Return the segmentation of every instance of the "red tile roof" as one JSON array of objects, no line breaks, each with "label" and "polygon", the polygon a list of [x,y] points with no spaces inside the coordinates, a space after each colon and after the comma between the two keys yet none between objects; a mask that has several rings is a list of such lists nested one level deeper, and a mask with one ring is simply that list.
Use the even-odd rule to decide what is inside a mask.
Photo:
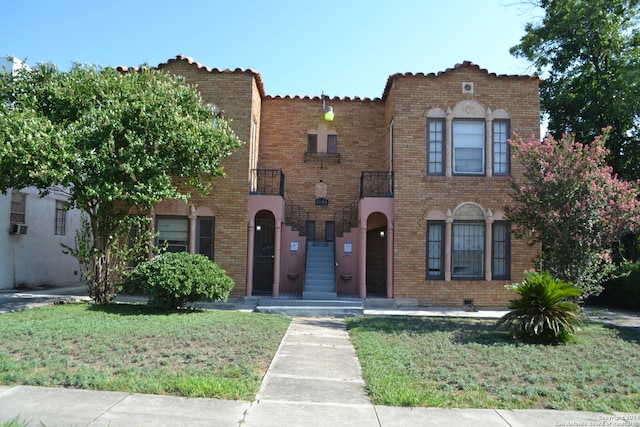
[{"label": "red tile roof", "polygon": [[437,73],[430,73],[426,74],[421,72],[417,73],[397,73],[389,76],[383,92],[382,99],[386,98],[391,87],[393,80],[398,77],[408,76],[413,77],[437,77],[465,68],[472,68],[485,73],[490,76],[493,76],[497,78],[518,79],[527,79],[540,80],[539,76],[523,75],[505,75],[507,74],[498,75],[495,73],[491,73],[487,70],[469,61],[463,61],[463,63],[458,63],[453,68],[449,68],[444,71],[441,71]]},{"label": "red tile roof", "polygon": [[[387,96],[393,82],[397,77],[438,77],[465,68],[472,68],[478,70],[496,78],[519,79],[527,79],[540,80],[539,76],[531,75],[510,75],[491,73],[487,70],[469,61],[456,64],[453,68],[449,68],[444,71],[426,74],[421,72],[415,73],[408,72],[391,74],[388,78],[381,98],[376,97],[372,99],[367,97],[363,98],[357,97],[336,97],[330,98],[327,96],[324,97],[327,101],[375,101],[384,100]],[[185,61],[189,64],[193,65],[199,69],[203,69],[211,73],[248,73],[254,76],[261,98],[278,99],[299,99],[322,100],[323,97],[315,96],[285,95],[266,95],[264,91],[264,85],[260,73],[250,69],[237,68],[233,70],[229,69],[209,68],[195,61],[191,58],[180,54],[164,63],[159,64],[156,68],[160,69],[176,61]],[[121,66],[116,68],[123,73],[129,70],[137,70],[137,67],[125,67]]]}]

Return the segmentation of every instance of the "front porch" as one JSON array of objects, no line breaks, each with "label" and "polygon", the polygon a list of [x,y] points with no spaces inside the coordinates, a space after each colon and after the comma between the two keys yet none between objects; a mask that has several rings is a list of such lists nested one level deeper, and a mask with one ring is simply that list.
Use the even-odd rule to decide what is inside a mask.
[{"label": "front porch", "polygon": [[[360,198],[348,202],[332,213],[326,212],[319,216],[308,213],[314,208],[285,197],[285,178],[281,170],[253,170],[249,201],[247,296],[282,298],[289,300],[298,298],[304,300],[334,300],[379,298],[388,299],[393,297],[393,173],[363,171],[354,188],[354,196]],[[316,223],[320,231],[324,228],[324,232],[316,233]]]}]

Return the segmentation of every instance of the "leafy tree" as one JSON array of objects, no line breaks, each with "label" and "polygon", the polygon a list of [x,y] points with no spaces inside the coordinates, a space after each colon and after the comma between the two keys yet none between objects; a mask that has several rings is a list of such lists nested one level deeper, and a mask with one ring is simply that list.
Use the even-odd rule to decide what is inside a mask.
[{"label": "leafy tree", "polygon": [[132,223],[130,213],[134,207],[142,213],[164,199],[188,199],[192,190],[206,191],[212,177],[224,174],[218,163],[241,144],[228,124],[204,105],[198,92],[182,80],[156,70],[144,68],[123,74],[114,69],[76,64],[66,73],[51,64],[40,64],[29,71],[23,70],[16,76],[0,72],[0,191],[34,185],[45,195],[51,185],[62,185],[70,189],[68,206],[81,209],[87,214],[91,236],[90,245],[77,251],[89,263],[90,279],[88,285],[91,295],[98,304],[108,302],[114,294],[123,260],[117,251],[128,239]]},{"label": "leafy tree", "polygon": [[611,127],[611,134],[607,141],[611,154],[609,161],[615,172],[626,178],[640,178],[640,66],[640,32],[638,19],[640,8],[638,0],[532,0],[531,3],[544,9],[544,16],[538,24],[528,23],[525,28],[526,32],[519,44],[511,48],[511,54],[531,60],[538,72],[543,78],[540,87],[542,113],[548,114],[550,132],[558,139],[565,133],[574,133],[579,141],[588,141],[600,134],[602,128]]},{"label": "leafy tree", "polygon": [[512,223],[515,235],[528,240],[532,243],[542,243],[541,266],[563,280],[573,282],[582,290],[583,296],[596,295],[601,291],[601,283],[614,268],[611,256],[611,244],[627,233],[638,229],[640,218],[639,188],[637,184],[619,180],[606,163],[608,151],[605,147],[606,131],[604,136],[595,138],[591,144],[584,145],[576,141],[571,134],[557,141],[550,135],[541,142],[534,138],[527,142],[516,136],[510,143],[516,160],[523,165],[523,174],[511,181],[512,202],[506,206],[506,213]]}]

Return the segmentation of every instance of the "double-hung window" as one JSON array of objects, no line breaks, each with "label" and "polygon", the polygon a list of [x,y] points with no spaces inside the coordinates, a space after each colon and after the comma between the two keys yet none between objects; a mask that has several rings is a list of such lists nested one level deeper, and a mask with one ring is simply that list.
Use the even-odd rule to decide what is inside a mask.
[{"label": "double-hung window", "polygon": [[158,234],[157,240],[159,248],[164,251],[173,252],[188,252],[189,234],[189,221],[187,217],[170,217],[156,216],[156,226]]},{"label": "double-hung window", "polygon": [[485,154],[484,152],[485,142],[485,122],[482,120],[454,120],[452,124],[453,164],[453,172],[456,174],[465,174],[484,175]]},{"label": "double-hung window", "polygon": [[427,142],[428,146],[427,153],[427,175],[444,175],[444,139],[445,133],[444,131],[445,123],[444,119],[429,119],[427,122]]},{"label": "double-hung window", "polygon": [[509,174],[509,147],[508,143],[509,127],[509,120],[493,120],[492,131],[493,139],[492,143],[493,147],[493,176],[503,176]]}]

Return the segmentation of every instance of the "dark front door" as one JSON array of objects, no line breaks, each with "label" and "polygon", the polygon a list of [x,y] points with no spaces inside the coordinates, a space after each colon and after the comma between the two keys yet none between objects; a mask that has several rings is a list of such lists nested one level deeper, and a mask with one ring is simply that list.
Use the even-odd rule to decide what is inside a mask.
[{"label": "dark front door", "polygon": [[366,287],[368,296],[382,297],[386,297],[386,260],[387,256],[386,251],[386,227],[382,227],[376,229],[367,231],[366,258]]},{"label": "dark front door", "polygon": [[311,242],[315,241],[315,221],[307,220],[306,223],[306,228],[307,242]]},{"label": "dark front door", "polygon": [[333,221],[326,221],[325,224],[325,241],[330,242],[336,241],[335,240],[335,222]]},{"label": "dark front door", "polygon": [[271,295],[273,288],[274,266],[275,227],[273,217],[262,218],[256,217],[255,225],[253,280],[253,293],[257,295]]}]

